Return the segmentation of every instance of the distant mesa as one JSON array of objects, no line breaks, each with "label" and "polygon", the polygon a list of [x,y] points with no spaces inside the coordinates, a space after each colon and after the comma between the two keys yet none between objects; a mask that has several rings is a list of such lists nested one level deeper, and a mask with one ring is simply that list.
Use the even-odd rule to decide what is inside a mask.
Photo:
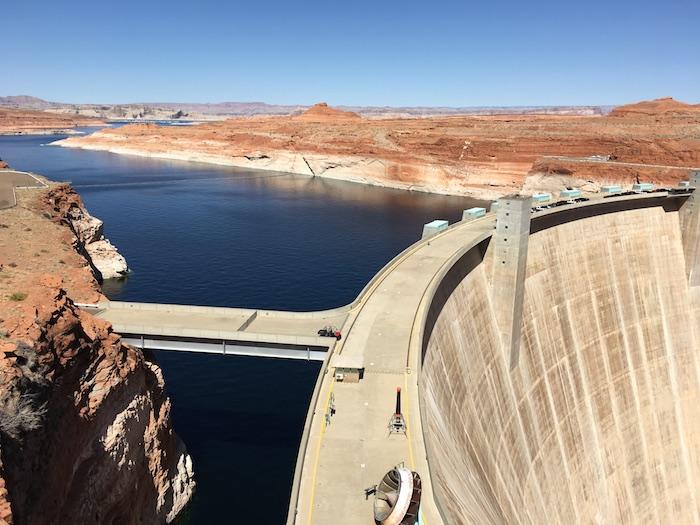
[{"label": "distant mesa", "polygon": [[363,118],[358,114],[350,111],[345,111],[330,107],[325,102],[321,102],[314,105],[309,109],[298,115],[293,117],[298,120],[317,121],[354,120]]},{"label": "distant mesa", "polygon": [[648,101],[644,101],[617,107],[611,112],[610,116],[617,117],[643,116],[674,115],[682,115],[686,114],[691,115],[696,115],[700,114],[700,105],[694,105],[681,102],[676,100],[671,97],[666,97]]},{"label": "distant mesa", "polygon": [[17,95],[15,96],[0,96],[0,106],[11,107],[35,109],[45,109],[55,104],[36,97],[24,95]]}]

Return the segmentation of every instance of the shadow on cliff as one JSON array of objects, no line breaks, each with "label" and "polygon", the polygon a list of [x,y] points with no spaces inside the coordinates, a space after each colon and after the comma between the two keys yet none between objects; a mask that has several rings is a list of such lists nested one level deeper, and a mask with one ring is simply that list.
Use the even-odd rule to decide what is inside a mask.
[{"label": "shadow on cliff", "polygon": [[4,434],[2,440],[5,478],[12,506],[14,523],[36,525],[60,523],[130,524],[163,523],[174,502],[173,491],[166,486],[174,476],[172,471],[185,448],[170,429],[169,406],[157,369],[144,360],[140,353],[122,345],[110,348],[109,342],[98,339],[87,347],[84,343],[90,339],[79,322],[62,331],[60,340],[49,340],[40,357],[43,363],[40,369],[48,380],[34,392],[46,409],[41,425],[16,439]]}]

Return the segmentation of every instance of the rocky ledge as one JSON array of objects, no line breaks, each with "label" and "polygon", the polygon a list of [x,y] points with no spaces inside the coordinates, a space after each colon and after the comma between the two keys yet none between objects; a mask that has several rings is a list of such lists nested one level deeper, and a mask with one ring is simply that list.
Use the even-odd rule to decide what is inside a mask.
[{"label": "rocky ledge", "polygon": [[46,209],[56,220],[68,226],[75,235],[74,247],[88,259],[92,266],[96,277],[99,281],[106,279],[124,277],[129,271],[127,262],[114,245],[103,234],[103,222],[89,214],[80,197],[69,184],[61,184],[52,188],[44,195],[43,202]]}]

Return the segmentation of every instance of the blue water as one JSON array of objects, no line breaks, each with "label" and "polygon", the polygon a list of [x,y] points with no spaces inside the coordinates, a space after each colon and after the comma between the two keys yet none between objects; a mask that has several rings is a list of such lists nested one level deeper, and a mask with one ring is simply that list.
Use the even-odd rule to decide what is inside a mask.
[{"label": "blue water", "polygon": [[[392,257],[419,238],[424,223],[437,218],[458,220],[463,209],[477,204],[474,200],[391,190],[292,175],[43,146],[63,136],[0,136],[0,157],[17,169],[33,171],[55,180],[70,181],[78,191],[92,214],[104,220],[106,236],[119,248],[134,272],[124,282],[106,282],[105,291],[112,299],[138,301],[294,310],[326,309],[350,303],[369,280]],[[229,523],[234,520],[241,523],[278,524],[284,522],[299,441],[319,364],[259,358],[206,356],[159,352],[156,356],[164,371],[168,392],[172,396],[174,425],[193,457],[198,486],[196,496],[182,521],[191,524]],[[266,517],[258,516],[262,504]]]}]

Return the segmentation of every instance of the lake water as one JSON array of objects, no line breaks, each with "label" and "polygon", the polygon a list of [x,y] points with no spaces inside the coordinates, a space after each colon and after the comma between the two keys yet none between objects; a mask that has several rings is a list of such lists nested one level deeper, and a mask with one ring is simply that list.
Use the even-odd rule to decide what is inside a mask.
[{"label": "lake water", "polygon": [[[420,237],[423,224],[437,218],[459,220],[462,210],[478,203],[468,199],[398,191],[308,177],[44,146],[64,136],[0,136],[0,157],[16,169],[32,171],[56,180],[72,182],[92,214],[105,221],[105,234],[127,259],[133,273],[123,282],[105,284],[105,293],[116,300],[293,310],[329,309],[351,302],[371,278],[389,260]],[[173,402],[173,424],[192,454],[198,486],[195,498],[181,522],[191,524],[234,523],[282,524],[285,520],[297,451],[309,400],[320,364],[285,360],[157,352]]]}]

